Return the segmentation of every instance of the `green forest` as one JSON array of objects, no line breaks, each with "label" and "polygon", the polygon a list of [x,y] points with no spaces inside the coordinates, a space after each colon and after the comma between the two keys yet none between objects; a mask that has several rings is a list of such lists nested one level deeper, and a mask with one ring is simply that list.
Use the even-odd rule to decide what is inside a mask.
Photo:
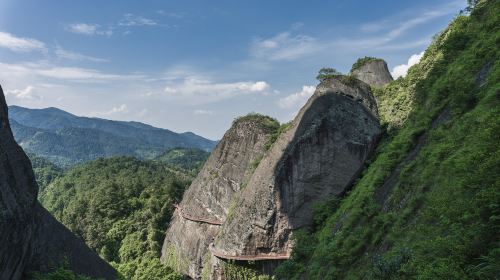
[{"label": "green forest", "polygon": [[[35,173],[40,186],[39,200],[56,218],[85,241],[87,245],[115,267],[125,279],[182,279],[176,274],[172,270],[160,264],[159,258],[165,231],[173,211],[173,204],[180,200],[184,191],[192,179],[192,169],[184,170],[180,167],[173,169],[170,164],[157,161],[144,161],[129,157],[116,157],[107,159],[100,159],[74,167],[64,171],[53,167],[50,163],[39,158],[32,159]],[[60,268],[55,273],[72,273]]]}]

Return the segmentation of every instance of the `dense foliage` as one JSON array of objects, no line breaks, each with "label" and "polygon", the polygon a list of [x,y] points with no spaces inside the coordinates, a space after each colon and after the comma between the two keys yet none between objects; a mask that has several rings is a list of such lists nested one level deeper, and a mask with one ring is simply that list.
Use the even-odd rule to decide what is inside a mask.
[{"label": "dense foliage", "polygon": [[159,262],[160,253],[165,231],[173,211],[172,205],[180,200],[185,189],[193,178],[187,173],[172,169],[167,165],[159,162],[143,161],[127,157],[118,157],[107,159],[99,159],[70,169],[62,176],[57,178],[40,193],[40,201],[55,217],[77,235],[82,237],[90,248],[96,251],[106,260],[115,266],[125,279],[180,279],[177,275]]},{"label": "dense foliage", "polygon": [[50,184],[55,179],[63,174],[63,169],[62,169],[48,160],[44,158],[28,153],[28,155],[31,161],[32,166],[35,176],[35,178],[39,186],[39,192],[43,192],[46,186]]},{"label": "dense foliage", "polygon": [[174,167],[179,167],[186,170],[190,171],[194,174],[197,174],[210,154],[210,153],[203,150],[190,148],[175,148],[167,151],[155,159],[156,160],[167,164]]},{"label": "dense foliage", "polygon": [[253,122],[259,125],[263,128],[268,132],[274,132],[279,129],[280,125],[280,123],[275,119],[271,117],[257,113],[250,113],[246,115],[238,117],[233,121],[233,125],[240,122]]},{"label": "dense foliage", "polygon": [[[492,0],[478,2],[470,16],[458,16],[445,31],[438,35],[426,52],[420,63],[410,68],[407,77],[398,79],[385,88],[376,91],[382,123],[388,130],[379,144],[376,154],[356,185],[341,201],[334,200],[318,207],[316,228],[295,232],[296,243],[291,260],[283,263],[276,272],[278,279],[497,279],[500,274],[500,156],[498,145],[500,133],[500,2]],[[390,175],[397,179],[392,184],[388,180]]]},{"label": "dense foliage", "polygon": [[9,109],[9,117],[13,133],[16,140],[27,151],[47,159],[61,167],[65,167],[103,157],[122,155],[132,156],[142,159],[153,159],[168,150],[177,147],[197,148],[208,151],[215,147],[216,142],[201,137],[192,133],[175,133],[166,129],[156,128],[142,123],[114,121],[94,118],[79,117],[55,108],[39,109],[29,109],[11,105]]}]

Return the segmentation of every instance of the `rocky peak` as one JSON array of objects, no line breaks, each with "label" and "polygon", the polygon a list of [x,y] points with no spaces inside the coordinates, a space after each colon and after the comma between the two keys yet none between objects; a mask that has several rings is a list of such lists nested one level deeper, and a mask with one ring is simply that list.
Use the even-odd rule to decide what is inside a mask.
[{"label": "rocky peak", "polygon": [[8,117],[8,110],[3,92],[0,86],[0,244],[0,279],[27,279],[32,271],[47,271],[55,265],[60,264],[64,261],[68,262],[69,268],[78,273],[106,279],[116,279],[116,274],[115,270],[88,248],[85,244],[51,216],[37,201],[38,186],[35,180],[30,161],[19,145],[15,142],[10,127]]},{"label": "rocky peak", "polygon": [[[211,279],[224,279],[224,261],[258,261],[263,270],[272,270],[277,261],[288,257],[293,245],[290,238],[294,230],[311,225],[314,204],[345,192],[362,170],[365,160],[373,150],[380,131],[376,103],[368,84],[350,76],[335,76],[324,79],[317,88],[314,94],[300,111],[288,128],[279,135],[274,143],[269,147],[268,137],[277,131],[276,123],[270,118],[259,116],[249,116],[236,120],[212,154],[200,173],[184,196],[168,229],[161,258],[168,264],[196,279],[200,279],[202,274]],[[180,263],[168,262],[175,257]]]},{"label": "rocky peak", "polygon": [[225,222],[234,197],[245,185],[264,153],[271,134],[279,127],[279,123],[272,118],[256,114],[251,114],[234,120],[231,128],[224,135],[198,175],[184,195],[183,199],[176,207],[174,215],[167,231],[162,251],[162,261],[179,271],[196,279],[200,278],[202,268],[210,258],[208,247],[218,233],[221,224]]},{"label": "rocky peak", "polygon": [[388,69],[387,64],[383,59],[369,57],[365,57],[359,59],[353,66],[351,70],[351,75],[360,80],[370,85],[379,87],[387,84],[393,80],[393,79]]}]

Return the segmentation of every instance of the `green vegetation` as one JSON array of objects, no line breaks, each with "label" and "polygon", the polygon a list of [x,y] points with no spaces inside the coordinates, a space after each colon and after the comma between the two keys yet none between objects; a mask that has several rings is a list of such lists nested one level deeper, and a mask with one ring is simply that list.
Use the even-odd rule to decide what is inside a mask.
[{"label": "green vegetation", "polygon": [[63,174],[63,169],[62,169],[48,160],[44,158],[28,153],[28,155],[31,161],[32,166],[35,176],[35,178],[39,186],[39,192],[43,192],[46,186],[47,186],[55,179]]},{"label": "green vegetation", "polygon": [[[382,124],[389,129],[381,140],[375,156],[353,189],[341,201],[332,203],[330,207],[320,206],[316,212],[316,227],[295,233],[296,244],[291,259],[283,263],[276,272],[277,279],[497,279],[500,274],[500,203],[500,153],[498,147],[500,136],[500,49],[500,1],[479,1],[470,16],[459,16],[439,35],[426,52],[420,63],[410,68],[407,76],[391,83],[387,88],[376,90]],[[397,174],[395,185],[383,185],[391,174]],[[391,188],[387,196],[381,191],[382,187]]]},{"label": "green vegetation", "polygon": [[197,174],[205,162],[209,158],[210,153],[199,149],[185,148],[176,148],[167,151],[155,159],[156,160],[167,164],[173,167],[179,167],[191,171],[195,175]]},{"label": "green vegetation", "polygon": [[246,115],[238,117],[233,121],[233,125],[237,123],[244,122],[253,122],[258,124],[268,132],[270,132],[274,131],[278,129],[280,125],[278,121],[275,119],[269,116],[263,115],[259,113],[250,113]]},{"label": "green vegetation", "polygon": [[376,61],[381,61],[383,60],[379,58],[364,56],[366,57],[360,58],[352,65],[351,70],[351,74],[354,70],[358,69],[364,65],[369,62]]},{"label": "green vegetation", "polygon": [[271,280],[272,278],[266,275],[261,275],[255,268],[255,264],[252,262],[245,262],[244,261],[245,265],[237,264],[233,261],[224,261],[223,266],[224,276],[229,280]]},{"label": "green vegetation", "polygon": [[165,231],[173,211],[172,205],[180,200],[185,189],[192,179],[191,175],[172,169],[167,165],[159,162],[141,161],[127,156],[107,159],[100,159],[72,168],[49,184],[40,194],[40,201],[55,217],[73,232],[84,239],[88,246],[117,268],[125,279],[180,279],[178,275],[159,262],[160,253]]},{"label": "green vegetation", "polygon": [[287,131],[291,126],[292,125],[292,121],[279,125],[271,135],[265,147],[268,151],[270,148],[283,132]]},{"label": "green vegetation", "polygon": [[24,150],[42,157],[61,167],[66,167],[103,157],[122,156],[132,156],[142,159],[154,159],[169,149],[180,147],[196,148],[209,151],[215,146],[216,142],[201,137],[192,133],[186,133],[178,134],[168,130],[157,128],[137,122],[122,122],[93,118],[79,117],[55,108],[39,109],[29,109],[16,106],[9,106],[9,117],[12,131],[17,142],[21,144]]},{"label": "green vegetation", "polygon": [[321,68],[319,71],[317,76],[315,78],[321,82],[329,78],[335,77],[341,75],[343,75],[335,69],[333,68]]},{"label": "green vegetation", "polygon": [[70,270],[69,265],[67,261],[65,261],[60,265],[58,266],[53,268],[48,272],[43,273],[39,272],[36,272],[32,274],[30,278],[36,280],[93,280],[92,278],[82,275],[76,274],[74,271]]}]

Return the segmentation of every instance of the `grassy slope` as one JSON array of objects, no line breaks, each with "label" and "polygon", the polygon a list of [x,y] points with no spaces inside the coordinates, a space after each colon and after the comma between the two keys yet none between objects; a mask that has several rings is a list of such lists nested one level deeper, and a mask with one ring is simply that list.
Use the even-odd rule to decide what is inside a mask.
[{"label": "grassy slope", "polygon": [[[353,189],[340,203],[336,201],[319,207],[317,226],[311,234],[304,231],[296,233],[297,243],[292,259],[281,265],[277,272],[279,279],[495,279],[500,273],[500,248],[499,244],[500,220],[500,153],[498,147],[500,136],[500,49],[500,1],[482,1],[469,17],[459,16],[434,41],[419,64],[411,68],[406,78],[398,80],[376,93],[383,125],[389,129],[378,148],[373,160]],[[398,165],[401,169],[391,193],[382,203],[375,198],[385,182]],[[491,66],[486,84],[480,87],[476,81],[477,74],[489,61]],[[435,127],[431,123],[445,110],[450,112],[449,120]],[[407,157],[419,143],[424,144],[415,157]]]}]

